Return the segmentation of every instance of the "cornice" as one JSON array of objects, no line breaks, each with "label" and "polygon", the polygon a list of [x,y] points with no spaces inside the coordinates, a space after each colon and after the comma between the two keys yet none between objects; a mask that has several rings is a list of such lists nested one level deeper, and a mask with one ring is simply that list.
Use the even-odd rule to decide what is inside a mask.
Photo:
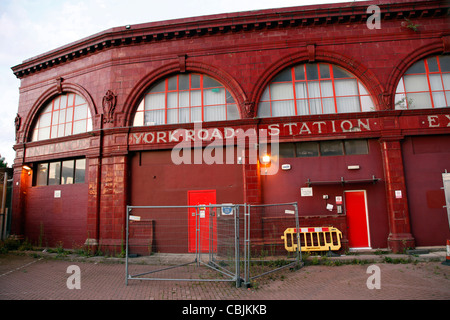
[{"label": "cornice", "polygon": [[305,27],[349,23],[358,23],[365,22],[370,15],[367,11],[367,7],[372,4],[378,5],[381,10],[381,20],[442,17],[450,14],[450,2],[443,0],[422,1],[414,0],[409,1],[401,0],[382,0],[378,1],[350,2],[346,3],[283,8],[222,14],[163,21],[112,28],[32,58],[25,60],[22,64],[12,67],[13,72],[17,78],[23,78],[34,73],[76,60],[97,52],[121,46],[197,37],[238,32],[249,32],[253,30],[289,28],[295,27],[300,28]]}]

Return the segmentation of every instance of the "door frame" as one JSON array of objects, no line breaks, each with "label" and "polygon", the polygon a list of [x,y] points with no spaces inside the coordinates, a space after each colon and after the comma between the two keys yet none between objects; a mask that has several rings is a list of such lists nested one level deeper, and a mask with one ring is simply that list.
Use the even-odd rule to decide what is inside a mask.
[{"label": "door frame", "polygon": [[[204,246],[204,242],[196,243],[195,241],[199,240],[197,236],[197,227],[203,230],[202,224],[200,219],[208,218],[208,225],[212,224],[213,229],[212,231],[213,235],[212,236],[217,237],[217,225],[216,216],[211,217],[210,212],[211,208],[206,206],[205,213],[205,217],[200,218],[200,214],[192,220],[192,208],[188,208],[188,252],[190,253],[199,251],[200,252],[216,252],[217,248],[217,239],[213,238],[213,247],[211,248],[209,242],[206,249]],[[208,206],[216,203],[205,203],[191,204],[190,201],[191,194],[200,193],[210,193],[214,195],[214,202],[217,202],[217,194],[215,189],[210,189],[206,190],[188,190],[187,194],[188,198],[188,206],[199,206],[203,205]],[[196,247],[195,249],[191,249],[193,244],[191,237],[193,231],[196,240],[194,240]],[[208,236],[211,236],[209,233],[211,231],[208,229]],[[212,217],[213,221],[209,221]],[[193,226],[194,230],[191,230]]]},{"label": "door frame", "polygon": [[[364,197],[365,213],[366,224],[367,232],[367,242],[368,246],[366,247],[350,247],[350,240],[349,243],[349,251],[356,250],[372,249],[371,244],[370,230],[369,223],[369,217],[367,201],[367,190],[357,189],[359,190],[346,190],[344,191],[344,195],[345,213],[347,217],[347,224],[348,226],[348,222],[347,207],[345,193],[356,192],[363,192]],[[349,234],[351,232],[348,227],[347,233]]]}]

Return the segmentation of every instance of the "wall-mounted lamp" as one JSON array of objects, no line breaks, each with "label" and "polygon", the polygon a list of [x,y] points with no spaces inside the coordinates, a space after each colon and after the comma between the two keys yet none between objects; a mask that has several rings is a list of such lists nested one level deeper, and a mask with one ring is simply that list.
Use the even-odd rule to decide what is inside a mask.
[{"label": "wall-mounted lamp", "polygon": [[31,173],[32,169],[27,165],[23,165],[23,170],[25,170],[30,177]]},{"label": "wall-mounted lamp", "polygon": [[265,174],[267,174],[268,170],[267,170],[271,161],[271,158],[269,154],[264,154],[261,158],[261,164],[264,166]]},{"label": "wall-mounted lamp", "polygon": [[271,160],[270,155],[266,154],[262,157],[261,161],[262,163],[262,164],[266,165],[270,163]]}]

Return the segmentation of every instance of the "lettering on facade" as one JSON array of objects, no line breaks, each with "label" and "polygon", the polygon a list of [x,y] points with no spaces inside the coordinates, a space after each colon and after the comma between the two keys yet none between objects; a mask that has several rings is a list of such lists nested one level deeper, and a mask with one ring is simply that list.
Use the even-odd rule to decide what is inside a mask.
[{"label": "lettering on facade", "polygon": [[61,153],[69,151],[83,150],[88,148],[90,145],[90,138],[85,138],[87,139],[82,139],[62,142],[58,143],[54,143],[41,146],[33,147],[28,147],[25,152],[27,157],[33,157]]},{"label": "lettering on facade", "polygon": [[[278,123],[259,126],[259,129],[263,129],[267,131],[269,137],[277,136],[281,137],[288,136],[297,136],[321,134],[349,133],[354,132],[367,132],[379,129],[378,123],[376,119],[352,119],[350,120],[342,120],[320,121],[283,123]],[[256,130],[254,129],[249,129],[245,131],[241,128],[226,127],[222,128],[178,129],[167,131],[143,132],[130,134],[129,141],[129,145],[143,144],[178,143],[184,141],[188,142],[203,141],[208,142],[218,140],[232,140],[245,138],[249,130]]]},{"label": "lettering on facade", "polygon": [[378,127],[376,121],[371,119],[356,119],[352,120],[339,120],[325,121],[303,122],[298,122],[278,124],[272,124],[267,126],[270,135],[292,136],[296,136],[318,134],[324,134],[343,133],[354,132],[371,131],[373,127]]},{"label": "lettering on facade", "polygon": [[[191,143],[220,141],[227,144],[233,145],[243,140],[252,138],[257,140],[266,139],[266,136],[260,138],[255,127],[243,128],[226,127],[214,128],[203,128],[202,126],[195,125],[193,129],[180,129],[131,133],[128,138],[129,145],[179,144],[181,142],[187,142]],[[361,119],[328,120],[265,124],[257,126],[260,134],[262,129],[267,135],[268,141],[274,138],[293,137],[299,137],[311,135],[319,135],[350,134],[354,132],[371,132],[381,130],[380,119],[374,118],[363,118]],[[26,158],[60,153],[71,151],[84,150],[90,148],[90,138],[48,144],[48,145],[26,147],[25,154]],[[410,117],[405,121],[400,121],[400,129],[417,129],[422,128],[437,129],[435,128],[443,129],[450,128],[450,114],[440,114],[438,115],[416,116]]]},{"label": "lettering on facade", "polygon": [[[257,128],[267,130],[268,137],[297,137],[309,135],[322,135],[345,134],[356,132],[373,132],[381,129],[380,120],[376,118],[364,118],[362,119],[328,120],[301,122],[277,123],[261,125]],[[133,133],[129,136],[129,145],[172,143],[201,141],[206,142],[221,140],[226,140],[231,141],[240,139],[252,129],[245,130],[241,128],[226,127],[222,128],[180,129],[165,131],[156,131]],[[417,117],[412,117],[408,119],[407,124],[401,125],[401,129],[436,128],[450,128],[450,115],[443,114],[439,115],[429,115],[421,118]],[[417,123],[418,120],[421,125],[411,125],[411,123]]]},{"label": "lettering on facade", "polygon": [[442,127],[442,128],[446,127],[450,127],[450,115],[430,115],[428,116],[427,117],[427,121],[426,123],[429,128],[433,128]]}]

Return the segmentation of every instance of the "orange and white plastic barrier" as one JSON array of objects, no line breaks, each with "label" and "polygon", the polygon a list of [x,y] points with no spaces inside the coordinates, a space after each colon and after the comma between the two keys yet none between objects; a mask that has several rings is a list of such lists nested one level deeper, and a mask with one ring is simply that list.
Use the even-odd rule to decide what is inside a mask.
[{"label": "orange and white plastic barrier", "polygon": [[[341,243],[342,235],[341,231],[333,227],[310,227],[306,228],[299,228],[299,234],[301,246],[301,251],[332,251],[341,249]],[[285,249],[288,251],[293,252],[297,251],[297,228],[287,228],[281,237],[284,241]]]},{"label": "orange and white plastic barrier", "polygon": [[444,265],[450,265],[450,240],[447,240],[446,247],[446,261],[443,262]]}]

